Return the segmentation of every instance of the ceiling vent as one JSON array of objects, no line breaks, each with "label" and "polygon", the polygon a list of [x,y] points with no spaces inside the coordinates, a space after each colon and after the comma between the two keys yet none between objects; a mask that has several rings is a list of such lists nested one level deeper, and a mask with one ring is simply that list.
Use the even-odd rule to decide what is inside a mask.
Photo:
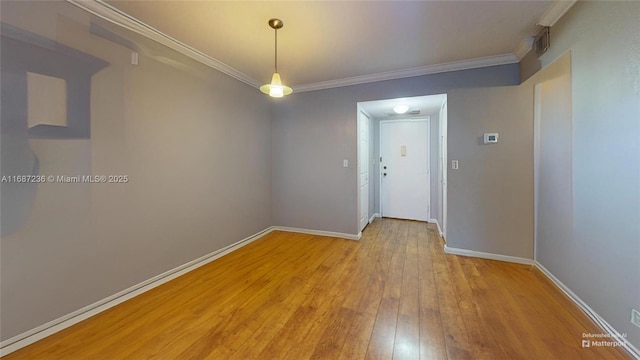
[{"label": "ceiling vent", "polygon": [[550,27],[545,27],[534,37],[534,47],[535,53],[539,56],[545,53],[548,49],[550,45]]},{"label": "ceiling vent", "polygon": [[387,114],[389,117],[393,117],[404,116],[402,117],[411,116],[417,116],[421,114],[421,110],[411,110],[413,111],[409,111],[403,114],[398,114],[394,112],[387,113]]}]

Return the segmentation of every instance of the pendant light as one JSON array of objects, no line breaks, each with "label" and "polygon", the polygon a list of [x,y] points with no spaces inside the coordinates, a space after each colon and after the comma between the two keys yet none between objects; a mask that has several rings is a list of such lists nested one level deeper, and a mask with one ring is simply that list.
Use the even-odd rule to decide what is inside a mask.
[{"label": "pendant light", "polygon": [[289,87],[282,84],[280,76],[277,69],[277,30],[282,28],[284,24],[282,20],[273,18],[268,21],[269,26],[275,30],[275,71],[272,77],[272,83],[261,86],[260,89],[263,93],[267,94],[273,97],[283,97],[284,95],[288,95],[292,93],[292,89]]}]

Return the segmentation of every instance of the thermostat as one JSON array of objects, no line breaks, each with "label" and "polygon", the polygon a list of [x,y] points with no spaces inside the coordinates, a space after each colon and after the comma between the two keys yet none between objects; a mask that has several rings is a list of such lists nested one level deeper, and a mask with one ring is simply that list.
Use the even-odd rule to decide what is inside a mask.
[{"label": "thermostat", "polygon": [[498,141],[499,134],[497,133],[485,133],[484,136],[484,143],[486,144],[497,143]]}]

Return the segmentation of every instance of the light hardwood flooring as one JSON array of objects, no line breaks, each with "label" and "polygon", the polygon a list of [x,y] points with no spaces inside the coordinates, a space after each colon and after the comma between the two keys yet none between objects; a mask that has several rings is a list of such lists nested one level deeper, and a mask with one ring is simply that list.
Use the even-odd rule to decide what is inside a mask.
[{"label": "light hardwood flooring", "polygon": [[623,350],[611,348],[581,348],[582,334],[603,332],[534,267],[444,254],[443,242],[432,225],[419,222],[385,219],[377,219],[365,229],[362,240],[355,241],[281,232],[274,232],[226,256],[98,315],[11,354],[2,359],[219,359],[486,359],[631,359]]}]

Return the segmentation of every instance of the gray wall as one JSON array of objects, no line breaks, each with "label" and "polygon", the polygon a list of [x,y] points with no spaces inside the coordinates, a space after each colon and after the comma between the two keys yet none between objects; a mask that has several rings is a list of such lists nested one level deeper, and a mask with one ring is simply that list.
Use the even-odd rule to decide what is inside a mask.
[{"label": "gray wall", "polygon": [[573,238],[572,232],[573,224],[572,149],[571,78],[571,55],[568,53],[534,76],[531,81],[523,85],[530,87],[533,83],[540,87],[538,94],[540,111],[535,140],[538,149],[536,175],[537,186],[536,199],[537,203],[536,222],[536,259],[545,259],[544,266],[553,273],[563,273],[569,271],[573,264],[564,257],[558,257],[553,254],[563,253],[570,257],[579,256],[572,248],[572,242],[566,240]]},{"label": "gray wall", "polygon": [[[519,84],[519,69],[517,64],[513,64],[386,81],[311,92],[295,93],[283,101],[275,104],[272,130],[273,198],[273,217],[274,225],[357,234],[357,211],[356,196],[357,192],[356,145],[356,128],[357,102],[403,97],[439,94],[462,88],[478,88],[478,93],[483,93],[487,87]],[[464,117],[450,117],[450,123],[484,122],[491,119],[479,118],[470,108]],[[519,208],[509,212],[513,214],[531,217],[531,212],[518,214]],[[482,248],[488,239],[476,239],[478,248]],[[342,159],[349,159],[350,168],[342,168]],[[468,186],[482,191],[478,185],[469,180]],[[510,173],[510,168],[500,168],[497,173]],[[498,242],[513,242],[518,241],[499,237]],[[469,220],[461,222],[460,226],[478,222]],[[465,214],[474,219],[477,214]],[[463,101],[458,106],[467,107]],[[468,232],[473,233],[474,229],[469,227]],[[449,211],[460,211],[454,208]]]},{"label": "gray wall", "polygon": [[[532,259],[533,255],[533,154],[532,97],[526,94],[523,88],[517,86],[474,89],[451,90],[448,95],[448,195],[447,246],[451,247]],[[484,132],[499,132],[498,144],[483,145]],[[450,164],[452,160],[459,160],[459,170],[452,170]]]},{"label": "gray wall", "polygon": [[[334,102],[328,90],[308,93],[295,94],[275,104],[275,112],[272,124],[273,206],[273,215],[274,225],[357,234],[357,166],[356,147],[357,135],[356,128],[357,102]],[[343,168],[343,159],[348,160],[349,168]]]},{"label": "gray wall", "polygon": [[538,55],[532,50],[523,57],[520,62],[520,70],[521,82],[524,82],[541,69],[541,62]]},{"label": "gray wall", "polygon": [[[35,186],[2,187],[3,193],[22,194],[13,200],[27,199],[30,205],[23,223],[1,238],[1,333],[4,340],[76,310],[265,229],[271,225],[271,124],[268,100],[259,91],[154,44],[113,28],[145,49],[138,66],[129,65],[130,52],[121,46],[89,34],[87,14],[66,2],[2,2],[2,20],[107,61],[110,65],[93,76],[91,88],[91,133],[89,139],[26,139],[24,134],[2,127],[2,162],[17,164],[29,160],[9,146],[17,142],[28,144],[24,151],[38,158],[40,175],[129,175],[127,184],[42,184]],[[20,102],[6,104],[3,100],[2,122],[26,120]],[[1,212],[4,227],[15,207],[3,200]],[[2,79],[13,77],[11,67],[2,63]],[[4,165],[2,175],[20,175]]]},{"label": "gray wall", "polygon": [[626,333],[630,342],[640,349],[640,330],[629,322],[631,308],[640,309],[640,199],[640,91],[640,2],[578,2],[552,29],[551,49],[541,58],[544,67],[567,51],[571,50],[572,124],[572,185],[573,225],[571,237],[557,239],[556,251],[550,252],[540,251],[538,260],[619,332]]},{"label": "gray wall", "polygon": [[[40,161],[40,173],[65,174],[90,170],[94,174],[129,174],[130,183],[114,185],[45,184],[38,189],[25,226],[1,239],[2,340],[21,333],[273,225],[357,234],[356,104],[360,101],[448,93],[449,159],[460,160],[460,170],[449,170],[448,219],[448,246],[479,251],[531,258],[533,230],[533,83],[518,86],[521,69],[515,64],[438,74],[291,95],[274,103],[252,88],[120,30],[112,29],[145,46],[139,67],[128,65],[128,50],[87,33],[88,15],[65,3],[10,2],[2,4],[2,20],[107,60],[111,65],[93,77],[90,140],[30,139],[27,144]],[[573,226],[571,239],[561,239],[564,249],[537,259],[619,330],[627,333],[637,347],[640,343],[638,329],[629,324],[629,309],[640,306],[640,163],[640,127],[639,27],[640,3],[578,3],[552,31],[552,48],[542,59],[545,66],[570,48],[572,52],[573,124]],[[482,145],[483,132],[500,132],[499,144]],[[13,134],[3,132],[2,146],[15,140]],[[342,168],[342,159],[349,159],[349,168]],[[566,261],[564,269],[552,265]]]}]

